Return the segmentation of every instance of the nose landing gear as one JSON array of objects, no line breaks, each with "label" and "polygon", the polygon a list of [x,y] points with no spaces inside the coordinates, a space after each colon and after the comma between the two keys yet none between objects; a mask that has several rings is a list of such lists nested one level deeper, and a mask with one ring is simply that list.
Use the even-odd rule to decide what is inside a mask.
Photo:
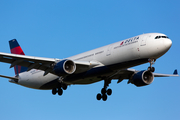
[{"label": "nose landing gear", "polygon": [[148,67],[148,71],[154,72],[155,70],[155,68],[151,66],[154,64],[155,64],[156,59],[150,59],[148,60],[150,64],[150,67]]}]

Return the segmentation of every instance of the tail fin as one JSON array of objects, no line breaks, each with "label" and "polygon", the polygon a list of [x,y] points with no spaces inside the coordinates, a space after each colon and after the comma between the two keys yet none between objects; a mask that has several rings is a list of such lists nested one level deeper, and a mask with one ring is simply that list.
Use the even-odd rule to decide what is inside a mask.
[{"label": "tail fin", "polygon": [[[18,43],[16,39],[11,40],[9,41],[10,49],[12,54],[25,55],[22,49]],[[15,67],[14,65],[15,74],[18,75],[19,73],[27,71],[28,68],[26,67],[16,65]]]},{"label": "tail fin", "polygon": [[176,75],[178,75],[178,73],[177,69],[175,69],[173,74]]}]

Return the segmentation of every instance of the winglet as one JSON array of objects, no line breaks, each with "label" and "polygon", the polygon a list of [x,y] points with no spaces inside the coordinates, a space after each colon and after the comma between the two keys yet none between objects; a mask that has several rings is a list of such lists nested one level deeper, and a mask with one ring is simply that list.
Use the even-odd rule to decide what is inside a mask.
[{"label": "winglet", "polygon": [[175,69],[173,74],[176,75],[178,75],[178,73],[177,69]]}]

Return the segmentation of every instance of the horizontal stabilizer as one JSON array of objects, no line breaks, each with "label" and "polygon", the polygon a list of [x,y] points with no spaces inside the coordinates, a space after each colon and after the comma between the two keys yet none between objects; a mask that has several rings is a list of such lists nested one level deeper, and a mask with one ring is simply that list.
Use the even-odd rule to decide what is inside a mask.
[{"label": "horizontal stabilizer", "polygon": [[8,76],[0,75],[0,77],[11,79],[15,80],[19,80],[18,79],[17,77],[12,77]]}]

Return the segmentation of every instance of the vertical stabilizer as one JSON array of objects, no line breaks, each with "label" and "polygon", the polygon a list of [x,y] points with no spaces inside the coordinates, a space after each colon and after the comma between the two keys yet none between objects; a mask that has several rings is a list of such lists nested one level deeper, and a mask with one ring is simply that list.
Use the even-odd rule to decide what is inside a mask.
[{"label": "vertical stabilizer", "polygon": [[[12,54],[25,55],[22,49],[18,43],[16,39],[11,40],[9,41],[10,49]],[[18,75],[19,73],[27,71],[27,67],[20,66],[16,65],[15,67],[14,65],[15,74]]]}]

